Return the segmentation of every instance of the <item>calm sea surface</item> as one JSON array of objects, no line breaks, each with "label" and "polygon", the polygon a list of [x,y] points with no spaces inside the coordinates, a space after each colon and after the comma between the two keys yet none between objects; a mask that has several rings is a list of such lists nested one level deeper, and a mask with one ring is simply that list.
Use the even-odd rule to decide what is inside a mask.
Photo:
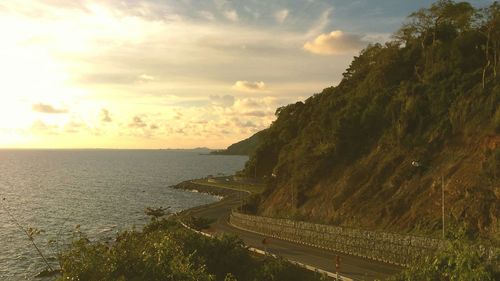
[{"label": "calm sea surface", "polygon": [[[114,236],[117,231],[143,225],[149,220],[143,212],[146,207],[170,206],[173,212],[215,201],[219,198],[202,194],[172,189],[170,186],[184,180],[219,174],[231,174],[243,167],[247,157],[241,156],[223,156],[201,155],[192,151],[146,150],[0,150],[0,198],[4,198],[0,210],[0,280],[34,280],[33,276],[45,267],[27,238],[16,226],[5,210],[7,210],[25,227],[34,227],[45,231],[35,238],[47,257],[54,258],[59,250],[70,241],[76,225],[81,225],[81,231],[87,234],[91,240],[104,240]],[[51,239],[57,243],[48,243]]]}]

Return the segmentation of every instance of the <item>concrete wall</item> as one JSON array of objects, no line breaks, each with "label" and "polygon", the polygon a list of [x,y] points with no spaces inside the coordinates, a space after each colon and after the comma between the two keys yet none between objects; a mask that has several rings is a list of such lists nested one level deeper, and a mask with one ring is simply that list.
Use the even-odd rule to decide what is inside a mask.
[{"label": "concrete wall", "polygon": [[244,214],[237,212],[233,212],[230,217],[230,223],[239,228],[273,237],[349,254],[398,265],[407,265],[432,253],[442,246],[441,240],[414,236],[347,228],[283,219],[270,218]]}]

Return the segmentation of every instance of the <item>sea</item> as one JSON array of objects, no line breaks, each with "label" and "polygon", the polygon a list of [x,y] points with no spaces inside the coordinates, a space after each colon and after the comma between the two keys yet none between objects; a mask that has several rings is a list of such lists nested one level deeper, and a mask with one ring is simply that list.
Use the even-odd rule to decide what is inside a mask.
[{"label": "sea", "polygon": [[82,232],[92,241],[103,241],[110,240],[120,231],[140,228],[150,220],[143,211],[148,207],[169,207],[171,212],[176,212],[192,207],[218,201],[218,197],[189,191],[173,189],[171,186],[185,180],[204,177],[210,175],[230,175],[243,168],[248,157],[242,156],[206,155],[197,150],[96,150],[0,150],[0,281],[35,280],[48,280],[33,277],[47,267],[21,228],[39,230],[40,233],[34,236],[35,242],[52,265],[57,268],[57,255],[66,248],[78,231]]}]

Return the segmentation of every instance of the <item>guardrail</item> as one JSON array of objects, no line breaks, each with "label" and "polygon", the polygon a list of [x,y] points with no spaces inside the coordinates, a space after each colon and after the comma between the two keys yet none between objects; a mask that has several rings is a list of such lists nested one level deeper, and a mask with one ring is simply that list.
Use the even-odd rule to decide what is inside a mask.
[{"label": "guardrail", "polygon": [[233,211],[230,216],[230,224],[236,227],[249,231],[294,242],[335,251],[392,264],[406,266],[434,253],[435,251],[444,246],[442,240],[430,238],[357,229],[348,228],[283,219],[271,218],[245,214]]},{"label": "guardrail", "polygon": [[[310,265],[304,264],[300,262],[289,259],[286,259],[291,263],[310,271],[312,271],[320,274],[325,275],[331,278],[334,278],[339,281],[355,281],[352,279],[344,276],[340,274],[327,271]],[[256,248],[250,247],[246,247],[247,250],[258,254],[266,256],[270,256],[274,258],[279,258],[278,256],[269,252],[261,250]],[[214,235],[197,230],[189,226],[181,221],[181,225],[186,228],[200,235],[206,236],[206,237],[214,239],[216,238]]]}]

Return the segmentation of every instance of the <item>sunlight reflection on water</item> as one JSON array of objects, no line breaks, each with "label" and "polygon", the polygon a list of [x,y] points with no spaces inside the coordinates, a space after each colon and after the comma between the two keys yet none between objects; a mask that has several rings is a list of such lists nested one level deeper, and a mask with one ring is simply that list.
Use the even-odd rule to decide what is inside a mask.
[{"label": "sunlight reflection on water", "polygon": [[[81,231],[85,233],[92,239],[102,239],[112,236],[120,230],[131,228],[133,224],[139,227],[148,221],[143,211],[147,207],[169,206],[175,211],[215,201],[219,198],[202,194],[172,189],[168,187],[181,181],[213,174],[231,174],[242,168],[248,157],[240,156],[209,156],[187,151],[147,150],[0,150],[0,197],[7,199],[2,203],[23,226],[41,229],[46,231],[35,239],[51,259],[71,238],[75,225],[81,225]],[[0,281],[32,280],[34,275],[45,268],[42,260],[38,256],[28,240],[9,218],[4,210],[0,208]],[[56,246],[49,247],[48,243],[50,239],[57,240]]]}]

